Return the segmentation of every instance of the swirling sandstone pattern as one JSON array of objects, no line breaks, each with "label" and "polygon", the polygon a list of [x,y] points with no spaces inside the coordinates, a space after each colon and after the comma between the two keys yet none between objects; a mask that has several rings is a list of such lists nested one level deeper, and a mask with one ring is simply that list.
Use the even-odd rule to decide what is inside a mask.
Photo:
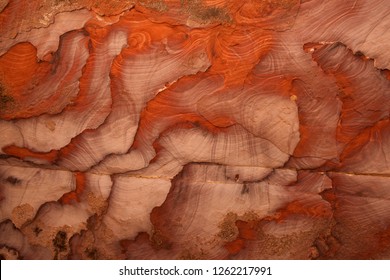
[{"label": "swirling sandstone pattern", "polygon": [[390,259],[390,0],[250,0],[246,1],[198,0],[111,0],[0,0],[0,258],[28,259]]}]

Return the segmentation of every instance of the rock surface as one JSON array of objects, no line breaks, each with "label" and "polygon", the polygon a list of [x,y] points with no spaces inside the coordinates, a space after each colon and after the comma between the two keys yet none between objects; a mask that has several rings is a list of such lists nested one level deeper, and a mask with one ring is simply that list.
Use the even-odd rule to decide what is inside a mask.
[{"label": "rock surface", "polygon": [[251,0],[247,1],[183,0],[102,1],[98,0],[1,0],[0,6],[0,257],[6,259],[390,259],[390,4],[388,0]]}]

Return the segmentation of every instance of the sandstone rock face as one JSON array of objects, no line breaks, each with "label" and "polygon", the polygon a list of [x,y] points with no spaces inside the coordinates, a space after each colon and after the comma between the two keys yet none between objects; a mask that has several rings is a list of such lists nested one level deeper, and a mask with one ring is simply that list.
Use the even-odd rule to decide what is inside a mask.
[{"label": "sandstone rock face", "polygon": [[8,259],[390,259],[390,4],[388,0],[250,0],[246,1],[182,0],[103,1],[99,0],[1,0],[0,5],[0,257]]}]

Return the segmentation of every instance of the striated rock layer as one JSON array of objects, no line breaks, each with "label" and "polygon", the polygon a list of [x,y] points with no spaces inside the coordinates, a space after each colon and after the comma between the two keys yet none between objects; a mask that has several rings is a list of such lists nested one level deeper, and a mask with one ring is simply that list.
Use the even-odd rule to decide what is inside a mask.
[{"label": "striated rock layer", "polygon": [[147,0],[137,1],[65,0],[1,0],[0,5],[0,257],[6,259],[390,259],[390,2],[386,0],[251,0],[247,1],[191,0]]}]

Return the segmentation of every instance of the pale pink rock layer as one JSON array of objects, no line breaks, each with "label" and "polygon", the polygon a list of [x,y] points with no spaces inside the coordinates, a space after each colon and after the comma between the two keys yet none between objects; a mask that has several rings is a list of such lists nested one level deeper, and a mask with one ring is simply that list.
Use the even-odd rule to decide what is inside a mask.
[{"label": "pale pink rock layer", "polygon": [[262,0],[240,1],[203,0],[114,1],[0,0],[0,257],[6,259],[390,259],[390,4],[388,0],[300,0]]}]

